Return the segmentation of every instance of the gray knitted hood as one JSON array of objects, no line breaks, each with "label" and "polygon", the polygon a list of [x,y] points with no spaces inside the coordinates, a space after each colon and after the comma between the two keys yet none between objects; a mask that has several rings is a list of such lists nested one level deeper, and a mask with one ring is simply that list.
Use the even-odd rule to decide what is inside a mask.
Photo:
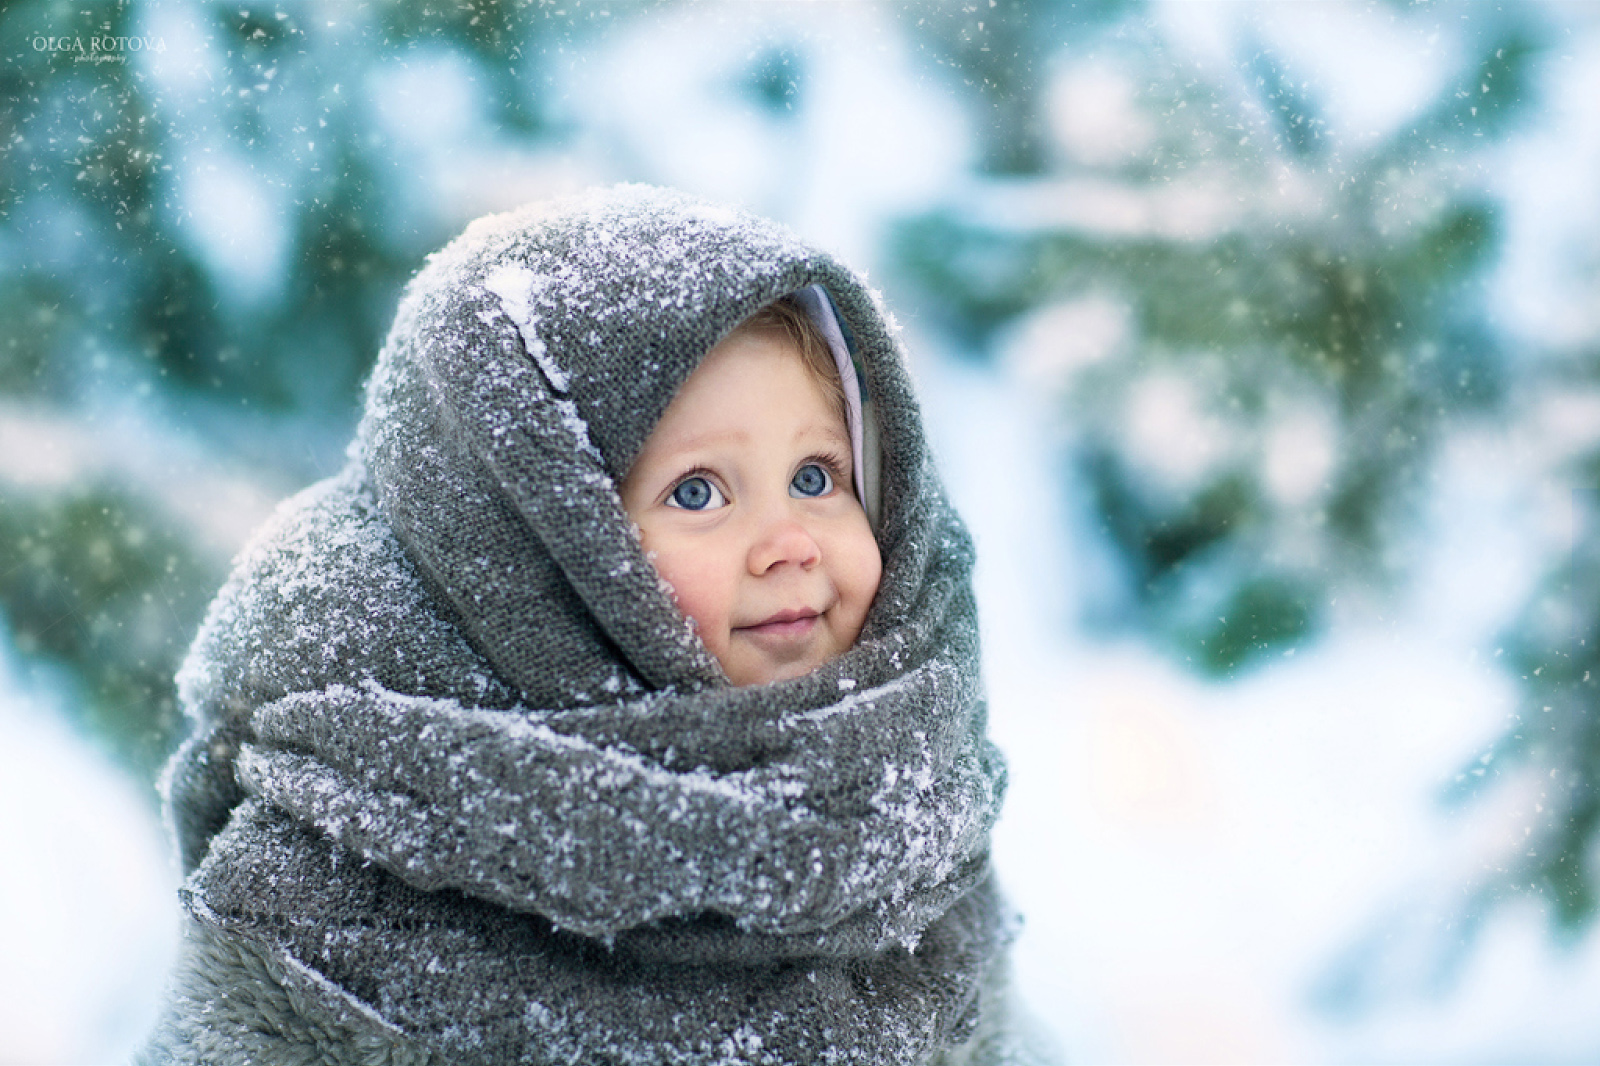
[{"label": "gray knitted hood", "polygon": [[[361,1014],[401,1039],[462,1062],[928,1062],[967,1039],[1010,935],[987,872],[988,835],[1003,795],[1004,768],[985,735],[968,537],[934,475],[893,324],[858,277],[771,223],[658,189],[623,187],[481,220],[432,260],[410,286],[369,386],[366,413],[345,472],[289,501],[244,555],[211,610],[179,682],[196,730],[170,766],[166,794],[188,877],[182,894],[197,921],[268,951],[302,994]],[[717,341],[762,305],[815,284],[826,293],[852,345],[881,437],[880,589],[856,646],[808,675],[768,685],[732,688],[647,560],[615,488],[680,385]]]}]

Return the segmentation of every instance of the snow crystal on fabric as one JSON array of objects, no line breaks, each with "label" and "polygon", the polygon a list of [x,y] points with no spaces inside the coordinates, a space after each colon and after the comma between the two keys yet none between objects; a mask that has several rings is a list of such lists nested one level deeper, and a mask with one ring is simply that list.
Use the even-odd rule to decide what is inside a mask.
[{"label": "snow crystal on fabric", "polygon": [[502,305],[519,330],[526,351],[535,361],[554,390],[563,393],[569,391],[570,383],[566,374],[553,359],[537,333],[531,295],[539,279],[532,271],[514,264],[502,264],[489,272],[485,278],[485,287],[500,298]]}]

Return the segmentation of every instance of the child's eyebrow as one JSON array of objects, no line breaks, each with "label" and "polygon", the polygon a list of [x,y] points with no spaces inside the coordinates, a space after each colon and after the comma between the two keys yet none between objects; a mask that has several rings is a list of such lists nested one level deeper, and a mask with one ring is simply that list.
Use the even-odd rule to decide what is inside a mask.
[{"label": "child's eyebrow", "polygon": [[796,437],[803,436],[814,428],[816,428],[820,435],[827,438],[832,442],[843,447],[846,452],[850,451],[852,447],[851,440],[848,432],[830,422],[829,424],[820,427],[809,427]]},{"label": "child's eyebrow", "polygon": [[[723,443],[742,445],[749,443],[753,435],[748,429],[729,429],[700,434],[692,433],[667,438],[663,443],[666,450],[675,451],[691,450]],[[794,435],[793,440],[797,442],[813,436],[825,438],[831,443],[839,445],[848,450],[851,446],[847,432],[832,423],[817,423],[801,426]]]},{"label": "child's eyebrow", "polygon": [[662,449],[669,452],[691,450],[722,443],[744,444],[749,442],[751,435],[747,430],[730,429],[707,433],[687,433],[670,436],[661,441]]}]

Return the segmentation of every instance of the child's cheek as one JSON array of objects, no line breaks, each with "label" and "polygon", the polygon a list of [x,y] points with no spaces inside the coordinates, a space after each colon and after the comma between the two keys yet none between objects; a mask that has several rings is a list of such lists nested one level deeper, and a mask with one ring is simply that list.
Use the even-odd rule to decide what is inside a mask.
[{"label": "child's cheek", "polygon": [[881,555],[875,540],[869,535],[861,553],[859,565],[859,576],[854,595],[856,609],[854,613],[855,632],[851,636],[851,642],[857,637],[875,598],[881,581],[882,569]]},{"label": "child's cheek", "polygon": [[857,515],[842,532],[835,549],[839,554],[841,564],[836,572],[838,587],[858,630],[876,595],[882,577],[882,559],[876,540],[871,531],[864,514]]},{"label": "child's cheek", "polygon": [[672,587],[679,610],[695,622],[702,639],[714,653],[720,655],[726,645],[729,626],[730,596],[723,586],[727,584],[715,562],[705,551],[684,544],[670,543],[657,548],[654,561],[659,575]]}]

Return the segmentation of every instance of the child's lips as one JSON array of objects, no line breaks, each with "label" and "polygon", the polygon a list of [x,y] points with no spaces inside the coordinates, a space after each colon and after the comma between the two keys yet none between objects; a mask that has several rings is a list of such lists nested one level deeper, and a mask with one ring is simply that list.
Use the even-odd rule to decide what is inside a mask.
[{"label": "child's lips", "polygon": [[736,628],[739,632],[780,642],[809,636],[821,616],[820,612],[807,608],[781,611],[756,624]]}]

